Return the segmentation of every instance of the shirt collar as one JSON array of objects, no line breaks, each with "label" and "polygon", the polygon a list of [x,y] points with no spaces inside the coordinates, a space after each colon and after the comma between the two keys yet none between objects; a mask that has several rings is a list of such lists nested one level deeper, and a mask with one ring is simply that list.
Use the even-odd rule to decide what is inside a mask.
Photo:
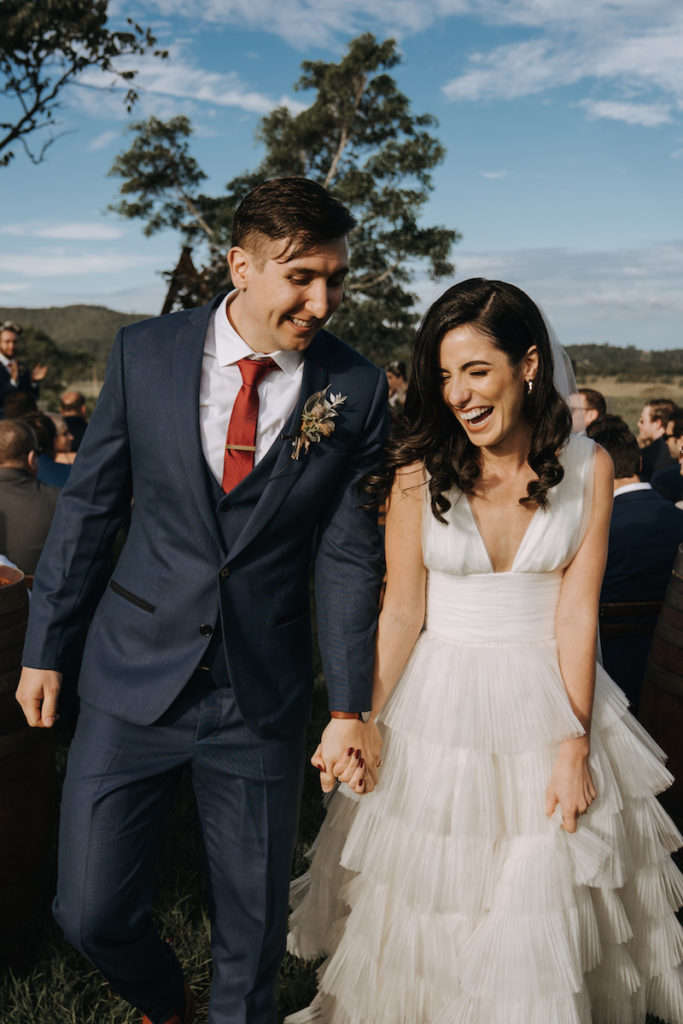
[{"label": "shirt collar", "polygon": [[217,362],[222,366],[232,365],[242,358],[262,358],[267,355],[271,357],[280,369],[290,376],[294,375],[300,365],[304,355],[303,351],[281,350],[270,353],[257,353],[245,342],[232,325],[227,314],[227,307],[237,294],[237,289],[233,289],[221,302],[216,310],[214,324]]},{"label": "shirt collar", "polygon": [[2,353],[0,353],[0,362],[7,368],[9,368],[10,361],[8,357],[7,357]]},{"label": "shirt collar", "polygon": [[650,484],[646,482],[641,482],[639,483],[634,483],[621,486],[614,491],[614,496],[636,491],[647,490],[653,490]]}]

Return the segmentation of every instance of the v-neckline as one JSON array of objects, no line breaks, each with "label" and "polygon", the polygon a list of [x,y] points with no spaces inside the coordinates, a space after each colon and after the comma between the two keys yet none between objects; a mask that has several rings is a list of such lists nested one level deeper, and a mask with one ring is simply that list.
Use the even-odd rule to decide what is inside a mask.
[{"label": "v-neckline", "polygon": [[530,518],[511,563],[509,569],[501,570],[496,570],[493,561],[489,548],[484,538],[477,515],[471,503],[467,494],[463,493],[474,529],[489,563],[490,568],[492,575],[503,575],[514,571],[518,559],[521,551],[528,537],[531,528],[538,515],[541,510],[538,505]]}]

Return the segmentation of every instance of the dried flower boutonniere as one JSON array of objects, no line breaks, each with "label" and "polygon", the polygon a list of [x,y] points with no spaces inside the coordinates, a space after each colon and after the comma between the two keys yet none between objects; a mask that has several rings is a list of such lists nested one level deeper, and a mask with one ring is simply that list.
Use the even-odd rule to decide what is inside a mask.
[{"label": "dried flower boutonniere", "polygon": [[324,438],[328,437],[336,430],[334,421],[338,414],[338,409],[346,400],[347,396],[331,394],[325,397],[329,387],[309,396],[304,405],[298,434],[291,438],[294,450],[291,456],[292,460],[298,460],[302,449],[306,455],[311,444],[320,442]]}]

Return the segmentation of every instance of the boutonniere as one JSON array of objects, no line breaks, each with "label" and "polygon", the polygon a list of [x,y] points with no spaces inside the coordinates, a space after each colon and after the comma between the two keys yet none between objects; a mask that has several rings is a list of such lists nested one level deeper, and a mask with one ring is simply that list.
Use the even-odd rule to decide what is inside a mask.
[{"label": "boutonniere", "polygon": [[302,450],[307,454],[311,444],[317,443],[332,434],[335,429],[334,421],[338,415],[338,409],[346,400],[347,396],[331,394],[327,398],[328,384],[326,388],[309,396],[304,405],[299,429],[297,434],[288,438],[292,441],[294,450],[291,456],[292,460],[298,460]]}]

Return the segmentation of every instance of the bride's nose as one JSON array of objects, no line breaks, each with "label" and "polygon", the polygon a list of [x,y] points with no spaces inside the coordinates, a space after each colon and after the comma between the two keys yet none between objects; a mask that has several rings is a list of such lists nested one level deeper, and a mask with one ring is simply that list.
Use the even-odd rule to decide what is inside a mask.
[{"label": "bride's nose", "polygon": [[452,407],[460,407],[466,405],[470,394],[470,390],[464,381],[458,381],[457,379],[451,378],[446,385],[444,391],[444,396],[448,404]]}]

